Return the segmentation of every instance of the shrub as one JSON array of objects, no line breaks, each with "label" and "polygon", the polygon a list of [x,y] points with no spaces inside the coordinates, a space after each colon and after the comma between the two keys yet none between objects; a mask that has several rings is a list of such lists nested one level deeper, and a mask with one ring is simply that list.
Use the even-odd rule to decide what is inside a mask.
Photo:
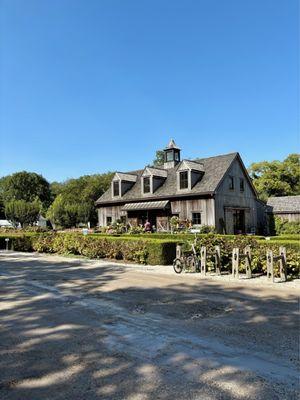
[{"label": "shrub", "polygon": [[278,217],[276,217],[274,218],[275,224],[275,231],[277,235],[288,234],[300,234],[300,222],[292,221],[290,222],[286,220],[284,220]]},{"label": "shrub", "polygon": [[6,243],[5,239],[9,237],[9,240],[8,245],[10,250],[21,251],[32,251],[32,239],[34,235],[25,234],[21,234],[11,235],[7,234],[9,235],[1,235],[0,238],[0,246],[1,250],[6,248]]},{"label": "shrub", "polygon": [[215,232],[215,227],[213,226],[206,225],[202,225],[200,228],[200,234],[216,233]]},{"label": "shrub", "polygon": [[129,236],[125,237],[104,236],[94,235],[85,236],[75,233],[49,233],[35,236],[31,247],[36,251],[53,253],[82,255],[91,258],[105,258],[137,262],[147,264],[161,264],[166,265],[171,264],[175,256],[176,243],[168,241],[156,239],[149,240],[143,239],[136,239]]}]

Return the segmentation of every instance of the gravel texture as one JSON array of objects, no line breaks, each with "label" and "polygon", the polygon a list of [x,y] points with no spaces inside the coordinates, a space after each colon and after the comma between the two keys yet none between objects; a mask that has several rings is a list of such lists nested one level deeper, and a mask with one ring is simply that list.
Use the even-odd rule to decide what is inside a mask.
[{"label": "gravel texture", "polygon": [[0,400],[53,400],[124,399],[137,400],[176,399],[211,400],[222,399],[285,400],[298,399],[299,392],[299,281],[283,283],[268,283],[264,278],[236,281],[228,276],[220,277],[209,276],[202,278],[195,274],[176,275],[170,267],[147,267],[54,256],[1,251],[0,256]]}]

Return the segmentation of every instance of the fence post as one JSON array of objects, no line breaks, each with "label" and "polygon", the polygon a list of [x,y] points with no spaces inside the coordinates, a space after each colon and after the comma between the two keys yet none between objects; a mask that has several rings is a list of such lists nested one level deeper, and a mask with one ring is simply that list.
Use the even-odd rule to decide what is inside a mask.
[{"label": "fence post", "polygon": [[176,258],[181,258],[182,252],[182,246],[181,244],[177,244],[176,247]]},{"label": "fence post", "polygon": [[285,247],[281,247],[280,246],[279,251],[281,257],[279,258],[280,268],[280,275],[281,281],[284,281],[284,283],[287,279],[286,262],[286,249]]},{"label": "fence post", "polygon": [[239,248],[233,248],[232,257],[232,274],[233,278],[239,278]]},{"label": "fence post", "polygon": [[267,250],[267,276],[268,280],[274,281],[274,266],[273,255],[273,251],[271,250]]},{"label": "fence post", "polygon": [[215,267],[216,273],[217,275],[221,275],[221,254],[220,247],[221,246],[217,245],[215,247]]},{"label": "fence post", "polygon": [[202,275],[206,275],[206,248],[205,246],[201,246],[200,255],[201,255],[201,259],[200,270]]},{"label": "fence post", "polygon": [[9,249],[9,238],[5,238],[6,246],[6,251],[10,250]]},{"label": "fence post", "polygon": [[245,262],[246,276],[247,278],[251,278],[252,277],[251,268],[251,249],[249,245],[248,245],[244,248]]}]

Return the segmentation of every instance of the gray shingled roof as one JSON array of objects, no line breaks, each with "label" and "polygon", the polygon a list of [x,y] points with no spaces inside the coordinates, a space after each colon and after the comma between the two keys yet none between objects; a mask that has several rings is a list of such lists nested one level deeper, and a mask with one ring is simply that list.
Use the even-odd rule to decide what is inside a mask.
[{"label": "gray shingled roof", "polygon": [[300,213],[300,195],[296,196],[292,196],[276,197],[270,197],[267,202],[267,206],[271,207],[273,212],[275,213],[286,212],[286,213],[291,212],[291,213],[298,212]]},{"label": "gray shingled roof", "polygon": [[[151,197],[157,199],[157,200],[173,196],[178,196],[182,195],[182,192],[178,191],[177,187],[176,172],[180,164],[175,167],[176,168],[167,169],[168,176],[164,183],[151,195],[143,195],[141,189],[142,181],[141,176],[144,170],[145,169],[129,172],[126,173],[137,175],[137,180],[133,187],[120,198],[113,198],[111,188],[108,189],[96,202],[96,204],[115,203],[123,203],[129,201],[140,201],[150,199]],[[231,153],[229,154],[194,160],[192,161],[204,164],[204,174],[201,180],[189,191],[185,193],[186,196],[191,195],[202,195],[212,193],[214,193],[218,185],[229,167],[238,154],[239,153]]]}]

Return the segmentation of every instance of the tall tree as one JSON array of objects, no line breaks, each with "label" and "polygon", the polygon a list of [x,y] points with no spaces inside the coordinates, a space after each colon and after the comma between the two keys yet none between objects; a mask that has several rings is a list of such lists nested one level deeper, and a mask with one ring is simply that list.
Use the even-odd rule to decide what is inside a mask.
[{"label": "tall tree", "polygon": [[29,225],[33,225],[38,219],[40,211],[40,201],[36,200],[32,202],[28,202],[24,200],[11,200],[5,204],[5,210],[6,218],[11,221],[14,226],[16,226],[20,223],[22,227]]},{"label": "tall tree", "polygon": [[109,172],[104,174],[86,175],[75,179],[71,179],[61,184],[55,183],[51,187],[59,193],[55,199],[48,212],[47,215],[52,222],[60,227],[67,228],[75,226],[79,223],[87,223],[88,221],[94,226],[97,222],[97,216],[94,202],[106,191],[110,184],[113,174]]},{"label": "tall tree", "polygon": [[276,160],[271,162],[265,161],[251,164],[248,170],[259,196],[263,200],[267,200],[268,197],[275,196],[300,195],[300,154],[290,154],[283,162]]},{"label": "tall tree", "polygon": [[14,200],[23,200],[27,202],[34,202],[35,200],[39,200],[43,207],[48,207],[50,203],[51,199],[50,186],[47,180],[41,175],[31,172],[21,171],[5,177],[0,180],[0,196],[4,204]]},{"label": "tall tree", "polygon": [[155,159],[153,161],[153,166],[158,167],[163,165],[164,163],[164,151],[162,150],[157,150],[156,153]]}]

